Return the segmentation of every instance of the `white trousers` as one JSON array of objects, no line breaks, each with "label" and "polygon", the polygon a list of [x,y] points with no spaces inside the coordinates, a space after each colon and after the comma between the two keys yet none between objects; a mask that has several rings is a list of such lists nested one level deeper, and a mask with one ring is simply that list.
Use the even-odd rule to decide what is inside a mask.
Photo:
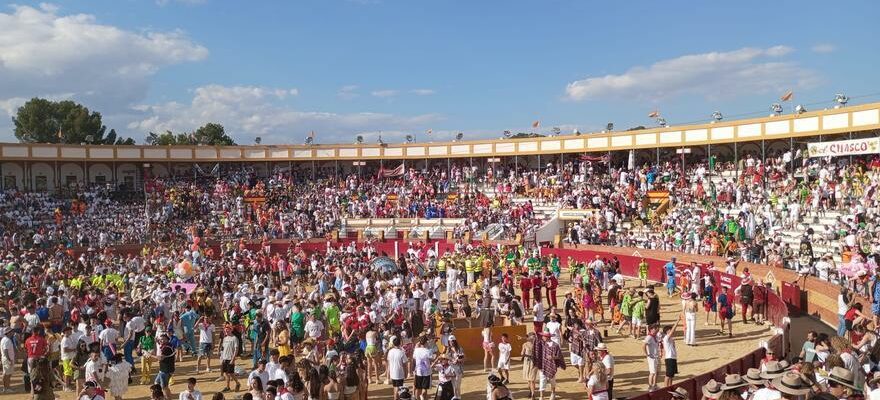
[{"label": "white trousers", "polygon": [[696,321],[696,313],[687,312],[685,315],[685,343],[688,345],[695,345],[696,343],[695,339]]}]

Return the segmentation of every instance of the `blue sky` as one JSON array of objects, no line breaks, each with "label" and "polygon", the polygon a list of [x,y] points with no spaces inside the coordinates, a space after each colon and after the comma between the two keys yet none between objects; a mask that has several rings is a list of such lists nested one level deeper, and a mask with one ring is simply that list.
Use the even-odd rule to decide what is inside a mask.
[{"label": "blue sky", "polygon": [[[789,88],[795,91],[795,102],[818,108],[830,106],[835,93],[844,92],[852,97],[880,93],[880,81],[872,66],[878,64],[880,28],[871,19],[880,13],[880,3],[864,1],[818,6],[746,1],[707,5],[661,2],[336,0],[276,1],[162,0],[99,0],[44,3],[20,1],[0,9],[0,114],[10,114],[29,97],[71,98],[103,113],[109,126],[140,141],[148,131],[186,131],[212,121],[221,122],[243,144],[260,135],[267,143],[299,143],[313,129],[319,142],[350,142],[357,133],[373,137],[381,131],[386,140],[398,140],[411,131],[424,141],[424,131],[431,128],[437,141],[463,131],[467,137],[499,137],[502,130],[525,131],[533,120],[540,120],[543,129],[594,131],[613,121],[618,129],[654,123],[646,115],[657,108],[671,124],[706,120],[716,109],[728,116],[768,114],[767,107]],[[11,121],[0,121],[0,140],[13,141]],[[853,99],[853,103],[880,100],[880,95]]]}]

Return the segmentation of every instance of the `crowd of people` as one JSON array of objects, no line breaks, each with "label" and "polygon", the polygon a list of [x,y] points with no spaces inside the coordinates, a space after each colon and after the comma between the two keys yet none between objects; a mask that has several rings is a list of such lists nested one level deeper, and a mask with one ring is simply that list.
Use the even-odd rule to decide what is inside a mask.
[{"label": "crowd of people", "polygon": [[[557,371],[571,364],[592,398],[613,399],[614,359],[597,327],[600,323],[641,341],[647,361],[648,390],[670,385],[678,372],[675,332],[683,331],[685,345],[697,345],[695,329],[700,309],[721,334],[732,336],[737,310],[745,323],[764,323],[768,284],[737,270],[738,258],[793,268],[872,292],[880,285],[870,285],[880,244],[875,233],[880,181],[868,164],[839,165],[828,160],[804,161],[794,168],[785,155],[776,160],[741,159],[740,178],[716,186],[705,164],[695,164],[684,175],[674,162],[632,169],[600,167],[597,163],[572,161],[531,171],[490,167],[481,175],[476,168],[458,165],[381,178],[350,175],[340,179],[303,180],[279,170],[262,179],[248,169],[200,179],[147,179],[144,196],[121,197],[105,186],[84,187],[61,196],[17,191],[0,192],[0,228],[3,262],[0,274],[5,302],[0,313],[3,390],[52,399],[54,390],[69,390],[86,399],[124,398],[131,385],[150,384],[153,398],[169,399],[178,361],[196,360],[194,375],[210,374],[229,392],[256,399],[363,399],[372,386],[384,381],[394,387],[394,399],[425,398],[432,389],[439,399],[460,398],[465,365],[470,362],[455,335],[455,318],[464,318],[483,330],[483,368],[490,371],[487,399],[510,399],[512,346],[522,347],[523,378],[532,398],[555,397]],[[666,266],[666,292],[683,300],[678,323],[660,326],[659,296],[641,273],[638,287],[625,284],[616,258],[580,262],[539,256],[534,244],[498,248],[457,241],[450,252],[416,244],[395,260],[377,250],[372,242],[312,247],[301,239],[326,237],[348,218],[464,218],[456,236],[473,235],[490,224],[501,224],[527,237],[541,225],[530,202],[512,202],[518,196],[570,208],[593,208],[596,212],[568,229],[570,242],[636,246],[733,257],[724,270],[744,277],[742,286],[728,290],[696,268],[684,278]],[[840,250],[864,258],[868,273],[849,278],[829,256],[807,257],[780,244],[779,235],[788,228],[798,230],[813,213],[835,209],[852,210],[825,233],[805,231],[804,241],[839,242]],[[848,300],[845,296],[841,335],[867,355],[877,337],[868,327],[876,318]],[[493,327],[498,317],[532,324],[529,336],[493,338]],[[666,189],[670,199],[665,217],[647,201],[648,193]],[[180,399],[201,399],[196,380],[188,380]],[[135,254],[115,251],[113,245],[134,244],[141,249]],[[561,274],[567,269],[571,290],[559,294]],[[24,377],[23,388],[11,385],[11,376],[20,372]],[[647,229],[640,231],[623,228],[637,220]],[[722,215],[720,208],[738,209],[739,213]],[[275,238],[289,241],[280,247],[270,244]]]}]

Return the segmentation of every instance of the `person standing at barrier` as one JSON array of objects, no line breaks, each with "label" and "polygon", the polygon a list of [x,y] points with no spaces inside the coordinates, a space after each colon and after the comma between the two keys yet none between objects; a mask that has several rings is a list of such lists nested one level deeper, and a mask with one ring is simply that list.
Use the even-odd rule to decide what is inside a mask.
[{"label": "person standing at barrier", "polygon": [[[529,331],[521,348],[521,356],[523,368],[523,379],[527,381],[530,392],[530,398],[533,398],[536,390],[535,384],[538,369],[535,364],[535,333]],[[518,339],[522,339],[522,337],[518,337]]]},{"label": "person standing at barrier", "polygon": [[648,276],[648,268],[649,266],[645,258],[641,258],[641,260],[638,265],[638,269],[639,287],[647,286]]},{"label": "person standing at barrier", "polygon": [[696,328],[696,322],[697,304],[692,293],[687,292],[682,295],[682,297],[685,301],[683,309],[683,313],[685,325],[685,344],[689,346],[696,346],[695,332]]},{"label": "person standing at barrier", "polygon": [[770,289],[766,285],[770,285],[763,283],[759,278],[753,288],[753,301],[752,303],[753,309],[752,313],[756,324],[760,325],[764,325],[766,317],[766,309],[768,306]]},{"label": "person standing at barrier", "polygon": [[672,297],[676,290],[676,281],[675,283],[676,270],[675,266],[676,258],[672,257],[670,261],[665,264],[664,268],[666,279],[666,286],[668,294],[668,297]]},{"label": "person standing at barrier", "polygon": [[752,316],[747,317],[748,310],[750,309],[754,312],[752,305],[754,298],[754,292],[751,277],[747,277],[742,280],[740,286],[733,292],[739,296],[741,308],[741,315],[743,324],[747,324],[748,320],[752,318]]}]

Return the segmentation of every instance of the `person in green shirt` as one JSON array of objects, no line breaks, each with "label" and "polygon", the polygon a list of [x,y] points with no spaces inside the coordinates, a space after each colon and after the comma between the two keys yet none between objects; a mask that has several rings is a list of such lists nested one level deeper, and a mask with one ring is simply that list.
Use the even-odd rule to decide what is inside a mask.
[{"label": "person in green shirt", "polygon": [[330,301],[327,303],[327,307],[325,307],[324,312],[329,326],[329,330],[330,336],[334,336],[337,334],[341,333],[341,315],[340,310],[334,299],[334,301]]},{"label": "person in green shirt", "polygon": [[290,331],[293,338],[294,343],[300,343],[304,338],[305,333],[304,330],[305,321],[305,316],[300,310],[298,305],[294,304],[291,313],[290,320]]},{"label": "person in green shirt", "polygon": [[648,264],[645,258],[642,258],[638,266],[639,282],[639,287],[647,286],[648,272]]},{"label": "person in green shirt", "polygon": [[646,303],[643,292],[639,292],[637,296],[633,298],[631,306],[633,335],[634,338],[639,338],[641,335],[641,329],[644,323],[646,307]]},{"label": "person in green shirt", "polygon": [[140,367],[141,371],[140,382],[143,385],[151,383],[153,354],[155,353],[156,345],[153,335],[154,331],[149,323],[145,327],[143,336],[140,338],[137,349],[141,356],[141,362]]},{"label": "person in green shirt", "polygon": [[622,330],[625,325],[629,325],[629,331],[626,335],[632,335],[632,301],[635,294],[634,289],[630,288],[629,290],[625,291],[620,304],[621,318],[620,325],[618,326],[617,333],[620,334]]},{"label": "person in green shirt", "polygon": [[557,279],[560,277],[561,269],[560,271],[559,258],[558,256],[554,254],[551,259],[550,262],[551,271]]}]

